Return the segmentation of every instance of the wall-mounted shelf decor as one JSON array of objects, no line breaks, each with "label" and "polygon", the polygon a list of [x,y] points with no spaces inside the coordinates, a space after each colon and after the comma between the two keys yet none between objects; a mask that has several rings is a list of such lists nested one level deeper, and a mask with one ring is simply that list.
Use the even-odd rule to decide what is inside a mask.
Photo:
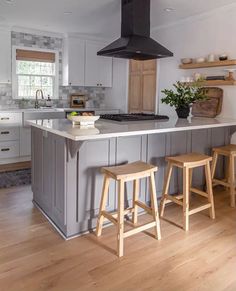
[{"label": "wall-mounted shelf decor", "polygon": [[[236,84],[236,80],[232,81],[222,80],[210,80],[206,81],[202,81],[200,84],[203,86],[226,86],[224,85],[229,86],[235,86]],[[192,82],[188,82],[187,84],[193,84]]]},{"label": "wall-mounted shelf decor", "polygon": [[182,64],[178,67],[181,69],[188,69],[205,68],[220,67],[231,66],[235,66],[236,64],[236,60],[227,60],[225,61],[220,61],[210,62],[196,63],[186,64]]}]

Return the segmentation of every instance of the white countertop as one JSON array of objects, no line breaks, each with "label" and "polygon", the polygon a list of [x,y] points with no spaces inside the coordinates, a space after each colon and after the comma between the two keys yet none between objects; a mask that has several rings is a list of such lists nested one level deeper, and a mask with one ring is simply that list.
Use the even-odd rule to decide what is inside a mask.
[{"label": "white countertop", "polygon": [[37,109],[33,108],[19,109],[1,109],[0,112],[10,113],[14,113],[31,112],[56,112],[73,111],[110,111],[117,110],[119,109],[111,108],[94,108],[96,107],[90,108],[64,108],[51,107],[47,108],[41,108]]},{"label": "white countertop", "polygon": [[76,141],[81,141],[115,137],[133,136],[137,135],[161,133],[184,131],[222,127],[236,126],[236,119],[216,118],[202,118],[182,119],[172,118],[168,121],[149,121],[127,122],[119,122],[104,120],[101,119],[97,121],[94,128],[82,128],[78,125],[73,127],[71,122],[66,119],[46,120],[28,121],[29,124],[33,126],[41,129],[61,136]]}]

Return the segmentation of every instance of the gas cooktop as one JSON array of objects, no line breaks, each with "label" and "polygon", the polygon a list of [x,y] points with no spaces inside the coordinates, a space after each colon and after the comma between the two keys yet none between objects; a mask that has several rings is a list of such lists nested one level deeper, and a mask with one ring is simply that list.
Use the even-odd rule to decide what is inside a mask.
[{"label": "gas cooktop", "polygon": [[154,120],[163,121],[167,121],[169,120],[169,116],[151,114],[139,113],[133,113],[131,114],[105,114],[100,116],[101,119],[103,119],[117,121],[122,122],[133,121],[137,121]]}]

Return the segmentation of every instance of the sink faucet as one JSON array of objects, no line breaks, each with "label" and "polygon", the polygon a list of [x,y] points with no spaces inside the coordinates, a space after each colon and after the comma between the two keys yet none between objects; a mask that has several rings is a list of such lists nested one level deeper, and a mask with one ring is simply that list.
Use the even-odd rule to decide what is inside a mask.
[{"label": "sink faucet", "polygon": [[41,99],[44,99],[43,91],[41,90],[37,90],[36,93],[35,107],[37,110],[40,106],[39,105],[38,97],[38,94],[41,93]]}]

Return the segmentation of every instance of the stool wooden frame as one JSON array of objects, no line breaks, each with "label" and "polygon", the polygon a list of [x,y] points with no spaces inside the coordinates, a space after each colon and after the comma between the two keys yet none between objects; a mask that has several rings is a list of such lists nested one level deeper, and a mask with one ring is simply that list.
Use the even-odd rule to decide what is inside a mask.
[{"label": "stool wooden frame", "polygon": [[[154,173],[157,171],[157,167],[145,163],[140,161],[134,163],[113,167],[105,167],[101,169],[104,174],[104,181],[100,207],[97,224],[96,235],[101,237],[104,219],[107,219],[117,226],[117,252],[119,257],[122,257],[124,253],[124,239],[130,236],[151,228],[155,227],[155,236],[157,240],[161,239],[160,223],[156,192]],[[108,195],[110,178],[118,181],[118,211],[114,213],[110,213],[105,210]],[[141,178],[149,178],[150,185],[151,207],[138,200],[139,194],[139,186]],[[133,203],[132,208],[124,209],[124,190],[125,182],[129,181],[133,181]],[[153,221],[137,227],[138,215],[138,207],[140,207],[153,217]],[[132,214],[132,223],[134,228],[128,231],[124,232],[124,219],[126,214]]]},{"label": "stool wooden frame", "polygon": [[[189,230],[189,217],[194,214],[209,208],[210,212],[210,217],[215,220],[215,215],[214,200],[213,196],[211,175],[210,166],[210,162],[212,158],[208,156],[199,154],[192,153],[184,155],[175,157],[169,157],[165,159],[168,163],[167,169],[167,173],[165,178],[161,204],[160,216],[163,217],[164,215],[165,205],[172,202],[177,204],[183,207],[183,220],[184,230],[187,231]],[[173,167],[175,167],[183,169],[183,195],[175,196],[168,194]],[[205,173],[207,190],[208,191],[204,192],[196,188],[192,187],[192,178],[193,168],[202,167],[202,165],[205,169]],[[190,194],[191,192],[195,193],[208,199],[208,203],[199,207],[190,210],[189,206],[190,202]]]},{"label": "stool wooden frame", "polygon": [[[236,145],[230,144],[232,145],[222,146],[224,147],[213,148],[213,153],[212,172],[212,176],[213,186],[220,185],[224,186],[230,189],[230,203],[231,207],[235,207],[236,206],[235,189],[235,165],[236,149]],[[217,165],[218,159],[220,155],[226,157],[228,160],[225,179],[220,180],[215,178],[216,167]]]}]

